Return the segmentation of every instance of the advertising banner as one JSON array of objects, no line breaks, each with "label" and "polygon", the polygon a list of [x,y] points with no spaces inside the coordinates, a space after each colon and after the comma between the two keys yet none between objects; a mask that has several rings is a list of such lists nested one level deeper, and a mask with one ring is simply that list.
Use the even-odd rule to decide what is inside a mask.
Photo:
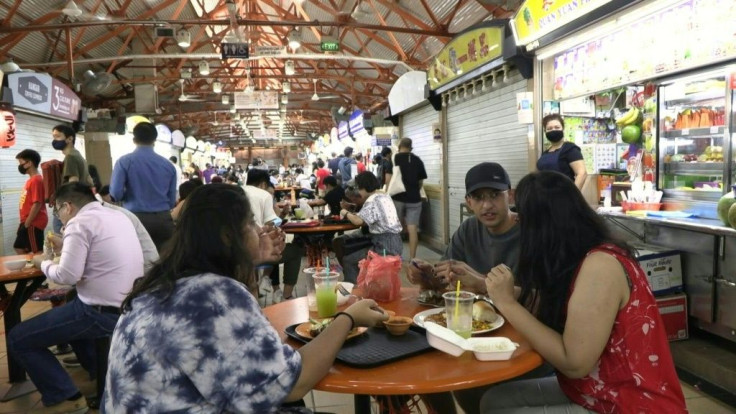
[{"label": "advertising banner", "polygon": [[563,26],[611,1],[612,0],[526,0],[519,8],[516,14],[511,21],[511,26],[518,45],[525,45]]},{"label": "advertising banner", "polygon": [[356,108],[350,115],[348,123],[350,135],[355,136],[361,133],[364,133],[365,131],[363,120],[364,120],[364,115],[362,111]]},{"label": "advertising banner", "polygon": [[14,106],[31,110],[40,113],[54,116],[74,121],[78,119],[78,112],[81,107],[81,100],[73,91],[61,82],[44,73],[32,73],[20,72],[7,75],[8,85],[12,93]]},{"label": "advertising banner", "polygon": [[279,97],[277,91],[254,91],[250,93],[242,92],[234,92],[234,101],[235,109],[249,109],[253,110],[258,109],[279,109]]},{"label": "advertising banner", "polygon": [[344,121],[340,121],[337,128],[338,134],[338,138],[341,142],[342,141],[349,138],[349,131],[348,122]]}]

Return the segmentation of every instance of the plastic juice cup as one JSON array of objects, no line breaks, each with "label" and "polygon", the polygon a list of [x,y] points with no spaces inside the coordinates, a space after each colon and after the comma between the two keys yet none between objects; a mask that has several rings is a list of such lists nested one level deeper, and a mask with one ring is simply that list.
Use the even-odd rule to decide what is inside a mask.
[{"label": "plastic juice cup", "polygon": [[303,219],[305,218],[305,214],[303,210],[301,208],[297,208],[294,210],[294,214],[295,218],[299,219]]},{"label": "plastic juice cup", "polygon": [[455,292],[457,291],[451,291],[443,294],[444,299],[447,324],[447,328],[453,331],[460,336],[464,338],[470,338],[472,330],[472,310],[475,297],[475,294],[465,291]]},{"label": "plastic juice cup", "polygon": [[337,294],[336,289],[339,277],[339,274],[335,272],[327,272],[323,273],[317,273],[313,275],[315,286],[315,294],[318,316],[321,317],[332,317],[337,311]]}]

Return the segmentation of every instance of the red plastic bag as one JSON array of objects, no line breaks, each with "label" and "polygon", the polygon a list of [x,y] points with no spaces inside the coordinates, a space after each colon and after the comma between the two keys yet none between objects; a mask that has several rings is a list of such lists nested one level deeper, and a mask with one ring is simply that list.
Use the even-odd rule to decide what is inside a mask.
[{"label": "red plastic bag", "polygon": [[368,251],[367,257],[359,262],[359,266],[360,270],[358,278],[358,287],[363,291],[363,297],[373,299],[379,302],[388,302],[399,299],[401,283],[400,278],[401,260],[401,256],[382,256],[372,251]]}]

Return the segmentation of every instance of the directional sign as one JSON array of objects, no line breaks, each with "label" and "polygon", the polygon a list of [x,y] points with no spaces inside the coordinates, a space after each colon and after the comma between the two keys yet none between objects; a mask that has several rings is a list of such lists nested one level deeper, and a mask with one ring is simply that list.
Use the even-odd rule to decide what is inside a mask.
[{"label": "directional sign", "polygon": [[222,59],[234,58],[241,59],[245,59],[249,58],[249,43],[220,43]]},{"label": "directional sign", "polygon": [[254,55],[257,56],[270,56],[279,55],[285,53],[285,46],[261,45],[257,45],[259,46],[255,46]]},{"label": "directional sign", "polygon": [[340,50],[340,43],[337,41],[327,40],[329,41],[322,41],[320,44],[321,51],[326,52],[335,52]]}]

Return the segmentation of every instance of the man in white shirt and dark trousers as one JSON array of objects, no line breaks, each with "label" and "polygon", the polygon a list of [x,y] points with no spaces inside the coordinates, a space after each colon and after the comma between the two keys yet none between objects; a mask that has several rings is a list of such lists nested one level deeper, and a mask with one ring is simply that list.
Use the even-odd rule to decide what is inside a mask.
[{"label": "man in white shirt and dark trousers", "polygon": [[66,371],[48,348],[58,343],[70,343],[82,366],[94,377],[97,368],[94,339],[111,335],[120,315],[119,307],[136,279],[143,275],[144,262],[142,250],[133,224],[123,213],[103,206],[96,201],[89,185],[73,182],[61,186],[56,193],[58,215],[65,227],[59,264],[40,255],[33,258],[33,263],[54,283],[77,286],[77,298],[64,305],[50,310],[19,324],[8,333],[9,355],[21,364],[42,396],[43,405],[59,412],[81,413],[87,410],[86,402]]},{"label": "man in white shirt and dark trousers", "polygon": [[[301,258],[306,254],[303,246],[292,242],[285,245],[281,260],[275,264],[270,276],[273,292],[273,302],[276,303],[293,298],[293,290],[298,278],[301,265]],[[262,227],[269,223],[280,222],[280,218],[275,213],[272,195],[267,191],[269,176],[267,172],[260,170],[251,170],[248,174],[246,185],[244,188],[254,216],[254,220],[257,225]],[[280,274],[278,264],[284,263],[283,292],[279,287],[279,278]]]}]

